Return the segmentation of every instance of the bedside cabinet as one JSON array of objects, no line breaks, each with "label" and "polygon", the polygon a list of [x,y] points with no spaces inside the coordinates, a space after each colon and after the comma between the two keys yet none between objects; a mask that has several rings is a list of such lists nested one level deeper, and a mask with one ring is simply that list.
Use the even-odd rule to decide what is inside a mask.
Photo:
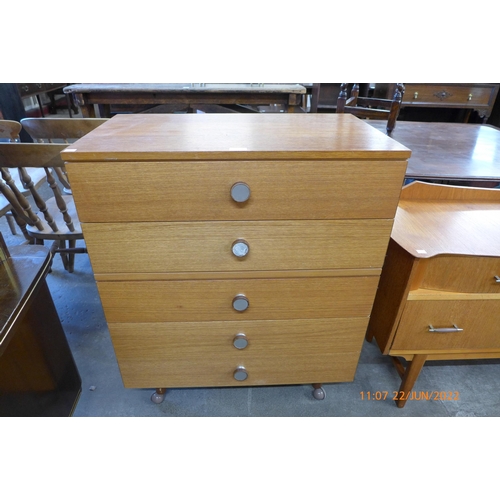
[{"label": "bedside cabinet", "polygon": [[[408,399],[422,367],[427,360],[498,358],[500,354],[500,330],[498,324],[500,316],[500,190],[456,187],[415,182],[403,188],[389,247],[367,332],[367,341],[375,339],[383,354],[391,355],[402,380],[397,399],[397,405],[402,408]],[[407,359],[406,370],[398,358]]]},{"label": "bedside cabinet", "polygon": [[240,114],[153,114],[149,115],[118,115],[66,149],[63,153],[93,268],[125,388],[157,388],[152,401],[162,402],[167,387],[181,387],[315,384],[315,398],[324,398],[322,383],[353,381],[392,226],[410,151],[351,115]]}]

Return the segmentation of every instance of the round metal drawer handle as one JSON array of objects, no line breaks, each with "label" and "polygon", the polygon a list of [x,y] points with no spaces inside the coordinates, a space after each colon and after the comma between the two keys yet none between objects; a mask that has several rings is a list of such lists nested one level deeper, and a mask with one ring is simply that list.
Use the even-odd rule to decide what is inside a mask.
[{"label": "round metal drawer handle", "polygon": [[245,349],[248,345],[248,341],[245,334],[243,333],[240,333],[236,334],[233,340],[233,344],[236,349]]},{"label": "round metal drawer handle", "polygon": [[414,95],[414,99],[417,99],[418,97],[418,92],[415,92]]},{"label": "round metal drawer handle", "polygon": [[496,275],[494,277],[496,283],[500,283],[500,276]]},{"label": "round metal drawer handle", "polygon": [[246,241],[242,239],[237,239],[239,240],[234,241],[232,245],[232,251],[233,255],[239,258],[243,258],[244,257],[248,254],[249,250],[249,245]]},{"label": "round metal drawer handle", "polygon": [[471,92],[468,96],[468,101],[471,101],[473,96],[473,95]]},{"label": "round metal drawer handle", "polygon": [[242,312],[249,308],[249,301],[244,295],[240,294],[233,298],[233,300],[232,305],[235,311]]},{"label": "round metal drawer handle", "polygon": [[247,379],[248,378],[248,374],[246,370],[243,366],[238,366],[234,372],[233,375],[234,379],[238,381],[243,381]]},{"label": "round metal drawer handle", "polygon": [[246,202],[250,198],[251,192],[250,187],[246,183],[242,182],[236,182],[231,188],[231,197],[234,201],[238,203],[242,203]]}]

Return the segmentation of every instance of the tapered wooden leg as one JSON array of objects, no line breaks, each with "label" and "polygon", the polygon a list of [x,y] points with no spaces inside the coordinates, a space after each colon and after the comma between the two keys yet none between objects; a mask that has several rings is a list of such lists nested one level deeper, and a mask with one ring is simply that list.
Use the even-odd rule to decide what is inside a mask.
[{"label": "tapered wooden leg", "polygon": [[409,396],[411,390],[418,377],[423,366],[427,358],[427,355],[418,354],[414,355],[412,361],[408,365],[404,373],[401,385],[398,394],[396,401],[396,405],[400,408],[404,407]]}]

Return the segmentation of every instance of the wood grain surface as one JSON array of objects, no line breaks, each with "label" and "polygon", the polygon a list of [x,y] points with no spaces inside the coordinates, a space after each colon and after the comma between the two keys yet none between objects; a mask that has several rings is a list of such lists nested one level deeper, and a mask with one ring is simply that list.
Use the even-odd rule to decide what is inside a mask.
[{"label": "wood grain surface", "polygon": [[[263,279],[133,282],[98,282],[98,287],[105,313],[108,322],[139,322],[244,320],[255,319],[305,319],[359,316],[369,316],[378,281],[378,276],[364,277]],[[232,307],[233,298],[239,294],[243,294],[248,298],[250,305],[245,312],[236,312]]]},{"label": "wood grain surface", "polygon": [[365,159],[406,160],[411,154],[410,150],[357,118],[347,114],[318,114],[262,113],[244,114],[149,114],[117,115],[67,148],[61,157],[66,161],[76,160],[81,161],[153,160],[226,159],[234,160],[251,159]]},{"label": "wood grain surface", "polygon": [[[281,384],[297,384],[334,381],[349,381],[353,379],[362,340],[359,334],[366,326],[367,318],[328,319],[275,321],[239,321],[170,323],[108,324],[120,367],[125,387],[245,386],[250,385]],[[245,333],[249,343],[245,349],[236,349],[232,342],[236,333]],[[247,381],[239,382],[233,379],[233,373],[237,366],[244,366],[248,373]]]},{"label": "wood grain surface", "polygon": [[[84,225],[85,238],[95,273],[126,273],[217,272],[268,270],[298,270],[374,268],[382,267],[392,223],[391,219],[359,220],[311,221],[212,222],[138,223],[130,224],[88,223]],[[244,239],[250,248],[248,254],[242,258],[235,257],[232,252],[233,242]]]}]

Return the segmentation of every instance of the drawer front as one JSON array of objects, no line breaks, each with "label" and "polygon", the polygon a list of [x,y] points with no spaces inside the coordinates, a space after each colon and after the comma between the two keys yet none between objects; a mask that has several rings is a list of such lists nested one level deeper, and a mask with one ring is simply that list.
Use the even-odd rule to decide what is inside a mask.
[{"label": "drawer front", "polygon": [[[361,277],[262,279],[220,280],[192,280],[145,282],[98,282],[98,288],[108,323],[117,322],[159,322],[276,319],[305,319],[364,316],[369,316],[379,278],[378,276]],[[240,311],[235,310],[235,306],[240,308],[245,305],[244,296],[248,302],[248,308]]]},{"label": "drawer front", "polygon": [[44,84],[42,83],[23,83],[17,85],[18,90],[21,97],[33,95],[38,94],[44,92]]},{"label": "drawer front", "polygon": [[491,104],[492,94],[495,91],[493,87],[462,86],[436,85],[429,85],[407,84],[405,90],[403,101],[404,104],[413,104],[430,105],[470,107],[481,106],[488,106]]},{"label": "drawer front", "polygon": [[[468,300],[466,301],[409,301],[406,305],[392,348],[396,350],[442,350],[451,351],[461,349],[489,349],[500,348],[500,300]],[[443,333],[435,332],[429,332],[429,324],[436,329],[457,327],[464,330]]]},{"label": "drawer front", "polygon": [[[153,162],[125,163],[119,162],[66,164],[81,222],[125,222],[240,220],[337,219],[348,218],[393,218],[395,213],[406,168],[406,161],[267,161]],[[235,202],[231,196],[231,188],[238,183],[246,184],[250,190],[250,198],[244,202]]]},{"label": "drawer front", "polygon": [[[227,386],[340,382],[353,380],[367,323],[367,318],[342,319],[313,320],[187,323],[154,323],[128,324],[110,323],[109,328],[125,387],[148,387]],[[244,349],[235,349],[233,342],[237,334],[244,334],[248,343]],[[239,381],[234,378],[234,371],[239,367],[244,367],[247,375],[245,380]]]},{"label": "drawer front", "polygon": [[267,222],[197,222],[106,224],[85,223],[83,229],[93,268],[95,273],[148,273],[268,270],[381,268],[383,263],[392,225],[392,220],[357,220]]},{"label": "drawer front", "polygon": [[481,257],[463,256],[441,255],[422,261],[425,270],[420,288],[454,292],[471,293],[500,293],[500,258],[496,257]]}]

